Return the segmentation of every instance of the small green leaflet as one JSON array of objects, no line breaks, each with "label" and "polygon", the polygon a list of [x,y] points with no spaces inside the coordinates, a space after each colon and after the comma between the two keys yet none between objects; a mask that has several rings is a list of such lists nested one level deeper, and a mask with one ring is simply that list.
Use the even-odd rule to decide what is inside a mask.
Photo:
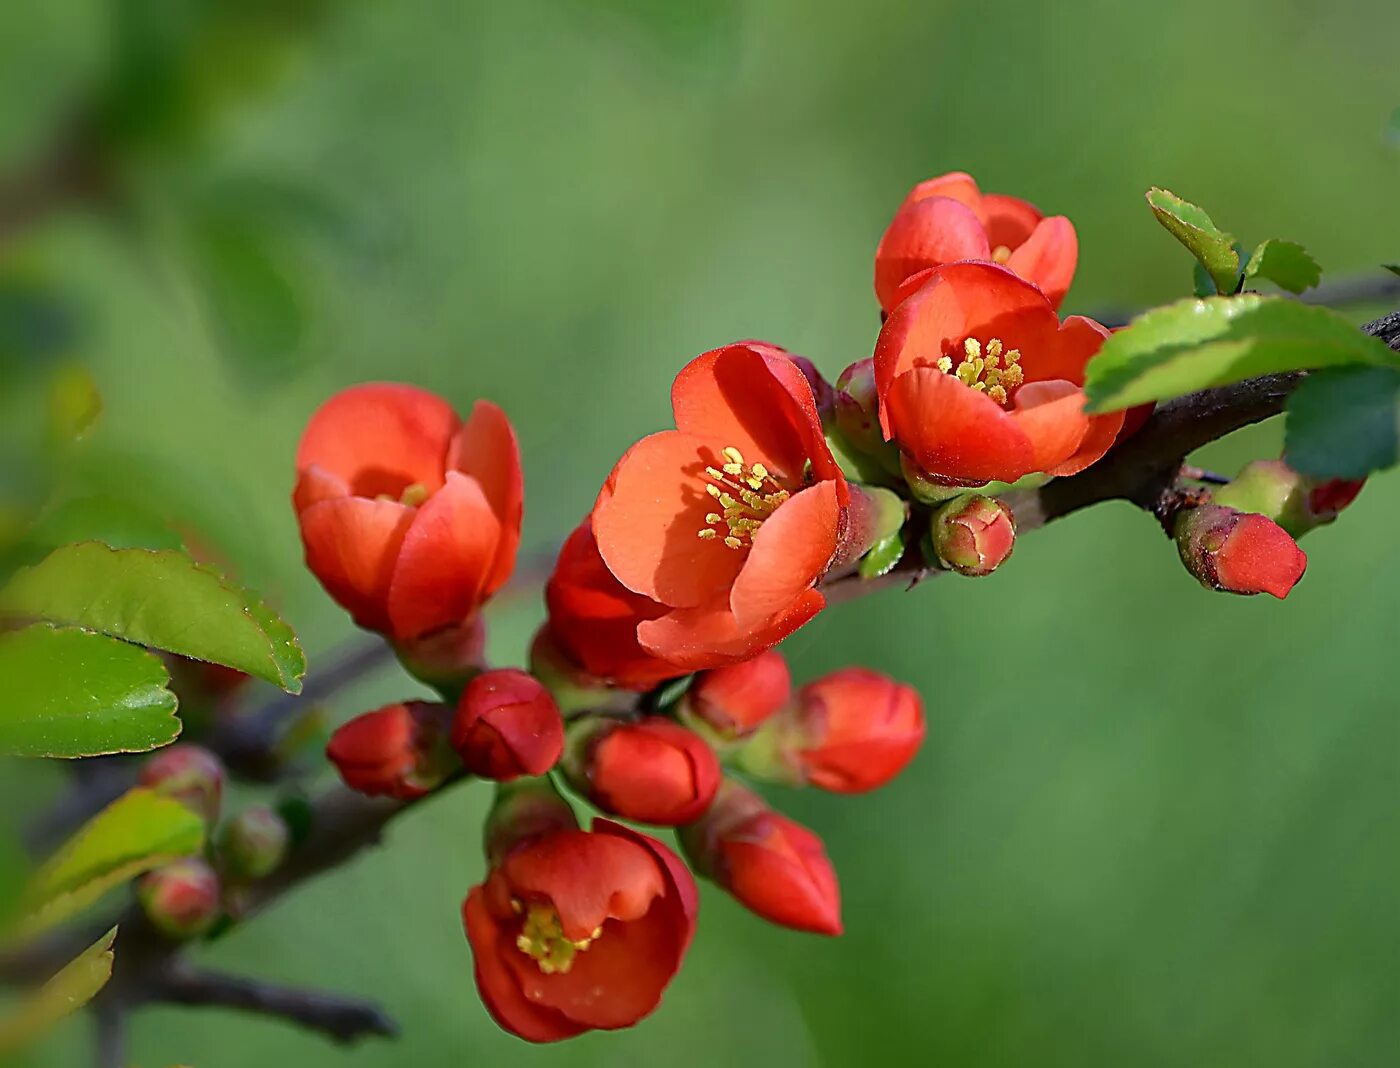
[{"label": "small green leaflet", "polygon": [[64,1018],[88,1003],[110,980],[114,961],[113,946],[118,929],[114,927],[20,1003],[10,1015],[0,1020],[0,1055],[13,1052],[35,1040]]},{"label": "small green leaflet", "polygon": [[1280,297],[1246,294],[1241,296],[1183,300],[1149,312],[1107,339],[1086,370],[1087,411],[1094,413],[1118,410],[1272,373],[1356,364],[1390,367],[1400,366],[1400,358],[1382,342],[1361,332],[1344,318],[1327,309]]},{"label": "small green leaflet", "polygon": [[1382,264],[1383,268],[1395,275],[1400,276],[1400,263],[1393,264]]},{"label": "small green leaflet", "polygon": [[1285,454],[1290,466],[1304,474],[1320,478],[1363,478],[1375,471],[1394,466],[1400,453],[1400,370],[1380,367],[1352,367],[1321,371],[1307,377],[1290,396],[1286,407]]},{"label": "small green leaflet", "polygon": [[0,636],[0,756],[75,758],[125,752],[143,752],[171,743],[181,732],[176,696],[167,687],[169,675],[159,658],[150,652],[102,634],[39,623]]},{"label": "small green leaflet", "polygon": [[1164,189],[1153,187],[1145,194],[1148,204],[1159,222],[1192,253],[1209,274],[1218,294],[1234,293],[1239,278],[1240,258],[1234,247],[1235,237],[1218,228],[1204,210]]},{"label": "small green leaflet", "polygon": [[1260,244],[1249,259],[1244,272],[1244,278],[1246,282],[1255,277],[1266,279],[1283,289],[1296,294],[1318,285],[1321,279],[1321,268],[1302,246],[1293,242],[1271,239]]},{"label": "small green leaflet", "polygon": [[0,595],[0,606],[12,613],[80,626],[132,642],[244,671],[293,693],[299,692],[306,662],[292,629],[254,595],[238,588],[182,552],[167,550],[113,549],[96,541],[63,546],[39,563],[17,573]]}]

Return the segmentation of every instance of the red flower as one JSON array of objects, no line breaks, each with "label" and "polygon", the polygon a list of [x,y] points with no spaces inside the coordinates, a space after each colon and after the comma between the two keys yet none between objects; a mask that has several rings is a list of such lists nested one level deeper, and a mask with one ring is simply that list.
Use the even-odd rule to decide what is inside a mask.
[{"label": "red flower", "polygon": [[769,808],[759,796],[727,780],[705,818],[680,830],[680,842],[696,870],[718,883],[751,911],[775,924],[809,932],[831,935],[841,934],[840,893],[836,875],[820,839],[809,830]]},{"label": "red flower", "polygon": [[875,289],[883,310],[891,313],[900,301],[900,286],[912,276],[927,269],[962,260],[990,260],[1004,265],[1042,290],[1051,304],[1058,308],[1071,283],[1077,262],[1077,236],[1071,223],[1062,216],[1046,218],[1030,203],[1013,197],[981,193],[973,179],[965,173],[955,172],[920,183],[909,193],[882,238],[875,257]]},{"label": "red flower", "polygon": [[592,831],[558,830],[527,839],[492,869],[485,883],[472,889],[463,906],[464,925],[474,956],[476,981],[487,1008],[502,1028],[533,1042],[557,1041],[590,1030],[628,1028],[653,1011],[680,965],[693,933],[698,900],[694,881],[679,859],[660,842],[605,820],[595,820]]},{"label": "red flower", "polygon": [[465,621],[510,577],[518,545],[523,495],[518,449],[512,428],[499,407],[479,400],[465,425],[442,398],[405,385],[365,384],[337,393],[314,414],[301,438],[296,461],[298,478],[294,499],[309,568],[359,625],[404,642]]},{"label": "red flower", "polygon": [[811,385],[780,349],[749,342],[709,352],[692,361],[677,377],[671,397],[678,430],[656,433],[634,445],[615,466],[594,507],[592,527],[602,559],[621,585],[655,603],[636,628],[642,650],[690,671],[742,660],[770,647],[810,619],[826,604],[814,587],[838,548],[848,496],[846,483],[826,444]]},{"label": "red flower", "polygon": [[1267,593],[1279,599],[1284,599],[1306,571],[1307,558],[1292,536],[1272,520],[1262,515],[1242,512],[1215,504],[1206,504],[1183,511],[1177,520],[1175,534],[1180,556],[1187,569],[1207,588],[1244,595]]},{"label": "red flower", "polygon": [[548,690],[528,673],[514,668],[487,671],[472,679],[461,696],[452,730],[452,744],[470,773],[506,782],[522,775],[541,776],[554,766],[562,751],[564,740],[563,723],[559,708]]},{"label": "red flower", "polygon": [[748,736],[787,704],[791,695],[791,677],[785,658],[776,650],[768,650],[747,661],[705,672],[697,676],[684,698],[685,711],[716,732],[723,740],[734,740]]},{"label": "red flower", "polygon": [[1108,331],[1090,319],[1074,315],[1061,322],[1044,294],[1006,269],[991,263],[958,263],[938,268],[891,315],[880,332],[874,355],[881,423],[886,438],[895,440],[910,461],[933,481],[956,485],[979,485],[990,481],[1013,482],[1028,474],[1070,475],[1103,457],[1123,425],[1123,412],[1086,416],[1082,388],[1085,365],[1100,347]]},{"label": "red flower", "polygon": [[327,756],[336,766],[346,786],[370,796],[385,795],[406,800],[424,795],[444,779],[450,767],[443,752],[446,741],[445,721],[450,710],[443,706],[417,701],[390,705],[355,717],[335,731],[327,747]]},{"label": "red flower", "polygon": [[603,811],[637,822],[672,826],[696,820],[711,803],[721,780],[721,769],[715,752],[697,734],[664,717],[649,717],[633,723],[602,719],[584,726],[578,741],[578,751],[565,765],[578,789]]},{"label": "red flower", "polygon": [[922,701],[915,690],[872,670],[856,667],[839,670],[800,688],[795,712],[797,743],[793,756],[803,778],[814,786],[839,793],[860,793],[886,784],[907,766],[917,752],[926,732]]}]

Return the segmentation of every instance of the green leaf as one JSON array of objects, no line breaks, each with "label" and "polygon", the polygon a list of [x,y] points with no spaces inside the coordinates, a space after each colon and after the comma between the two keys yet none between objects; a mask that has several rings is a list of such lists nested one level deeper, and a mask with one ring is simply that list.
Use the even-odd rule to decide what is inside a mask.
[{"label": "green leaf", "polygon": [[205,826],[201,818],[180,802],[140,787],[120,797],[86,824],[32,876],[24,894],[25,916],[19,929],[27,937],[67,919],[100,899],[106,893],[143,873],[183,857],[194,855],[204,847]]},{"label": "green leaf", "polygon": [[1400,366],[1400,358],[1382,342],[1359,331],[1343,317],[1327,309],[1280,297],[1249,295],[1185,300],[1150,311],[1107,339],[1087,368],[1085,388],[1091,413],[1113,411],[1271,373],[1354,364]]},{"label": "green leaf", "polygon": [[11,756],[73,758],[124,752],[143,752],[171,743],[180,734],[176,696],[166,688],[170,677],[158,657],[137,647],[100,634],[40,623],[0,637],[0,754]]},{"label": "green leaf", "polygon": [[19,614],[81,626],[133,642],[241,670],[293,693],[299,692],[306,662],[292,629],[251,593],[232,586],[214,571],[182,553],[168,550],[116,549],[94,542],[63,546],[38,564],[18,572],[0,596],[0,605]]},{"label": "green leaf", "polygon": [[1192,253],[1208,272],[1219,294],[1233,293],[1237,285],[1240,265],[1239,257],[1234,247],[1234,237],[1216,226],[1204,210],[1164,189],[1153,187],[1146,194],[1147,201],[1158,221]]},{"label": "green leaf", "polygon": [[1322,272],[1319,265],[1301,245],[1293,242],[1271,239],[1260,244],[1249,259],[1243,276],[1246,281],[1255,277],[1261,277],[1292,293],[1300,293],[1319,284]]},{"label": "green leaf", "polygon": [[1317,372],[1304,380],[1289,398],[1286,408],[1285,451],[1288,463],[1300,473],[1320,478],[1363,478],[1374,471],[1394,466],[1400,453],[1400,370],[1380,367],[1353,367]]},{"label": "green leaf", "polygon": [[35,1040],[64,1018],[87,1004],[110,980],[114,962],[113,946],[118,929],[114,927],[25,999],[10,1016],[0,1020],[0,1055],[13,1052]]},{"label": "green leaf", "polygon": [[896,532],[880,540],[861,558],[858,569],[861,579],[872,579],[888,574],[899,562],[905,553],[905,543],[900,533]]}]

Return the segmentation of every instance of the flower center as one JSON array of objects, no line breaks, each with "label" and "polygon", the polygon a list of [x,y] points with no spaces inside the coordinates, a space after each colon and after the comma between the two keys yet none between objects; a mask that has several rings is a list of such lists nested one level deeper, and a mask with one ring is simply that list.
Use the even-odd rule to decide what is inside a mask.
[{"label": "flower center", "polygon": [[705,487],[710,496],[716,500],[723,512],[708,512],[705,518],[707,526],[699,530],[698,535],[703,541],[721,538],[727,547],[737,550],[752,542],[752,538],[765,519],[790,497],[790,493],[776,482],[762,463],[746,464],[742,455],[736,448],[726,447],[721,451],[725,462],[722,468],[706,467],[705,474],[711,480]]},{"label": "flower center", "polygon": [[376,500],[386,501],[398,503],[415,508],[421,506],[428,498],[430,494],[427,488],[424,484],[416,482],[406,486],[397,498],[387,492],[376,495]]},{"label": "flower center", "polygon": [[1012,251],[1007,245],[998,245],[992,252],[992,261],[998,264],[1005,264],[1009,261]]},{"label": "flower center", "polygon": [[1024,373],[1019,364],[1021,353],[1016,349],[1006,349],[1000,339],[994,337],[984,346],[976,338],[967,338],[963,344],[963,354],[955,369],[953,358],[945,355],[937,361],[936,368],[943,373],[952,374],[966,386],[984,393],[1003,407],[1009,404],[1009,393],[1024,382]]},{"label": "flower center", "polygon": [[565,938],[558,914],[552,907],[533,903],[527,908],[517,899],[511,903],[516,912],[525,912],[525,920],[516,942],[517,948],[536,961],[541,972],[547,975],[569,973],[579,952],[585,951],[602,933],[602,927],[597,928],[588,938],[575,941]]}]

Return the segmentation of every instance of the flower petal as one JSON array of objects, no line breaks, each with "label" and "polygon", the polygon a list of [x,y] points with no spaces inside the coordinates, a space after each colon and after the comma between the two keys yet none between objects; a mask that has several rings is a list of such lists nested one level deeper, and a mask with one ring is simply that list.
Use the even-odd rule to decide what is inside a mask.
[{"label": "flower petal", "polygon": [[1050,380],[1064,380],[1082,388],[1087,363],[1097,353],[1110,332],[1091,318],[1076,315],[1067,317],[1061,325],[1056,336],[1035,353],[1035,359],[1023,362],[1027,382]]},{"label": "flower petal", "polygon": [[475,404],[469,417],[451,441],[447,456],[447,467],[473,477],[480,486],[499,522],[502,535],[484,588],[488,595],[499,589],[509,577],[513,569],[518,548],[523,511],[524,486],[518,443],[512,425],[502,409],[490,401],[480,400]]},{"label": "flower petal", "polygon": [[1014,251],[1028,239],[1043,217],[1040,211],[1027,201],[1011,196],[996,194],[986,194],[982,198],[988,241],[993,250],[1001,246]]},{"label": "flower petal", "polygon": [[1033,471],[1047,471],[1072,457],[1089,431],[1089,419],[1083,412],[1086,398],[1081,390],[1068,381],[1043,381],[1028,384],[1017,391],[1013,416],[1017,424],[1030,440],[1034,451]]},{"label": "flower petal", "polygon": [[964,172],[951,172],[920,182],[907,194],[900,208],[915,202],[934,197],[948,197],[961,203],[975,212],[980,221],[985,221],[984,197],[972,176]]},{"label": "flower petal", "polygon": [[1122,411],[1090,416],[1088,430],[1073,454],[1067,459],[1047,469],[1046,473],[1057,477],[1075,474],[1101,459],[1117,441],[1126,424],[1126,418],[1138,409],[1133,409],[1126,412]]},{"label": "flower petal", "polygon": [[320,501],[350,496],[350,488],[344,479],[325,470],[318,465],[313,464],[299,473],[293,495],[294,510],[299,513],[311,505]]},{"label": "flower petal", "polygon": [[815,590],[807,590],[777,616],[751,627],[740,627],[725,598],[706,606],[676,609],[665,616],[639,624],[637,633],[640,644],[650,653],[691,671],[708,669],[742,661],[774,646],[818,614],[826,603],[823,595]]},{"label": "flower petal", "polygon": [[952,376],[927,367],[917,367],[898,376],[886,398],[891,430],[903,450],[925,471],[937,478],[974,485],[993,480],[1013,482],[1036,468],[1032,442],[1016,419],[983,393],[967,387]]},{"label": "flower petal", "polygon": [[615,836],[599,836],[580,830],[554,832],[508,854],[499,871],[516,896],[526,899],[547,899],[558,915],[565,937],[576,940],[582,939],[610,919],[626,922],[638,920],[648,912],[654,900],[666,890],[665,873],[659,868],[650,852],[635,842]]},{"label": "flower petal", "polygon": [[753,544],[731,590],[730,604],[739,628],[755,625],[787,609],[805,590],[810,589],[826,570],[836,550],[841,517],[834,482],[822,482],[798,493],[778,507],[753,536]]},{"label": "flower petal", "polygon": [[985,260],[990,258],[990,249],[982,222],[970,207],[947,196],[933,196],[905,203],[896,214],[882,238],[876,251],[874,280],[875,292],[883,310],[890,311],[895,307],[895,296],[902,282],[912,274],[929,267],[964,260]]},{"label": "flower petal", "polygon": [[1016,273],[1039,286],[1053,306],[1058,308],[1072,283],[1077,263],[1078,248],[1076,231],[1068,219],[1061,215],[1042,220],[1027,239],[1014,249],[1006,265]]},{"label": "flower petal", "polygon": [[307,507],[299,516],[307,564],[333,598],[350,612],[356,623],[370,630],[389,631],[387,599],[398,553],[415,515],[413,510],[396,502],[353,497],[325,500]]}]

